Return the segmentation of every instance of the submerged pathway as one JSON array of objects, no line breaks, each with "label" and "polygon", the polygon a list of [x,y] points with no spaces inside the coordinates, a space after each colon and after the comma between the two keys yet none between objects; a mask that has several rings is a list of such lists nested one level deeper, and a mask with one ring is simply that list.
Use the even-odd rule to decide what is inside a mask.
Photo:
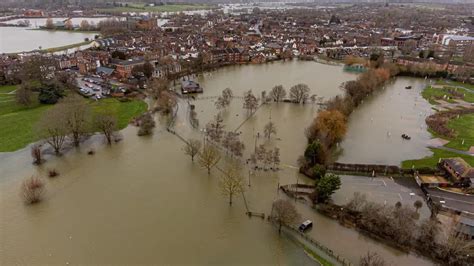
[{"label": "submerged pathway", "polygon": [[430,148],[440,149],[443,150],[459,154],[464,155],[470,156],[474,156],[472,149],[467,151],[458,150],[456,149],[443,146],[427,146]]}]

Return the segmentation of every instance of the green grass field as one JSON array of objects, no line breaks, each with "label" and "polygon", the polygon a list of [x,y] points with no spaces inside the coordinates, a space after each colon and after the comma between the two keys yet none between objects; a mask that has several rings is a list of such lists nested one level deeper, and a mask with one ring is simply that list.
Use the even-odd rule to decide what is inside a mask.
[{"label": "green grass field", "polygon": [[474,166],[474,157],[472,156],[462,155],[455,153],[439,149],[432,149],[434,148],[430,149],[433,153],[433,155],[425,157],[426,158],[411,160],[407,160],[402,162],[402,167],[405,168],[412,168],[413,165],[415,168],[428,167],[432,167],[430,168],[436,167],[437,164],[440,158],[445,158],[460,157],[462,158],[472,166]]},{"label": "green grass field", "polygon": [[[472,146],[474,146],[474,114],[469,114],[467,115],[460,116],[460,118],[449,121],[448,127],[456,131],[456,138],[453,139],[447,144],[444,146],[460,150],[468,150]],[[464,144],[461,143],[464,139]]]},{"label": "green grass field", "polygon": [[197,10],[210,9],[215,6],[204,4],[170,4],[158,6],[145,6],[144,4],[136,3],[129,3],[127,7],[117,7],[105,8],[97,9],[97,11],[102,12],[177,12],[184,11]]},{"label": "green grass field", "polygon": [[[54,105],[42,105],[36,102],[32,106],[28,108],[17,105],[14,100],[14,94],[10,100],[2,100],[7,96],[4,94],[14,90],[16,86],[0,86],[0,152],[10,152],[20,149],[33,142],[39,140],[34,130],[35,125],[45,111]],[[140,114],[146,111],[147,105],[142,101],[138,100],[134,100],[127,102],[121,102],[115,99],[104,99],[100,101],[90,101],[93,111],[110,110],[116,113],[119,127],[121,129],[127,126],[130,120]]]}]

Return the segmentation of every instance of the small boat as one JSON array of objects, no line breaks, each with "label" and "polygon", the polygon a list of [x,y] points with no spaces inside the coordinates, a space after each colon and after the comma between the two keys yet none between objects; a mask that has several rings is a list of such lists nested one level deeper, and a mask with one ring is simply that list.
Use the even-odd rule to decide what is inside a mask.
[{"label": "small boat", "polygon": [[401,137],[406,140],[410,140],[412,138],[406,134],[402,134]]},{"label": "small boat", "polygon": [[412,86],[406,86],[405,89],[412,89]]}]

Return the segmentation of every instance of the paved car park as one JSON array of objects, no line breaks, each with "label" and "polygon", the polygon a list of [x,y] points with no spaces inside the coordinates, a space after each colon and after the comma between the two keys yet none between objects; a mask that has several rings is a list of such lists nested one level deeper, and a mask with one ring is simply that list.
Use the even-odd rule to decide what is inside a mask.
[{"label": "paved car park", "polygon": [[340,189],[331,197],[336,204],[345,204],[351,200],[355,192],[359,192],[366,195],[368,201],[394,206],[397,202],[401,202],[404,205],[412,206],[417,199],[424,203],[421,211],[425,217],[429,216],[430,211],[425,202],[423,193],[420,188],[416,185],[415,181],[407,177],[395,179],[390,177],[375,177],[375,178],[363,176],[340,175],[342,184]]},{"label": "paved car park", "polygon": [[100,99],[109,95],[110,91],[108,88],[109,85],[104,82],[104,80],[99,77],[87,76],[85,77],[78,77],[76,80],[78,85],[80,89],[80,93],[88,97],[99,100]]}]

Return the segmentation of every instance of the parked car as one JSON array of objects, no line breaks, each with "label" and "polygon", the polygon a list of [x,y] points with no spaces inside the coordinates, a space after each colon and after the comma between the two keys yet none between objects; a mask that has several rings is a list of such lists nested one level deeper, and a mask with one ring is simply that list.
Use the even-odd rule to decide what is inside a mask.
[{"label": "parked car", "polygon": [[299,229],[302,233],[303,232],[311,228],[312,228],[313,222],[309,220],[304,221],[299,227]]}]

